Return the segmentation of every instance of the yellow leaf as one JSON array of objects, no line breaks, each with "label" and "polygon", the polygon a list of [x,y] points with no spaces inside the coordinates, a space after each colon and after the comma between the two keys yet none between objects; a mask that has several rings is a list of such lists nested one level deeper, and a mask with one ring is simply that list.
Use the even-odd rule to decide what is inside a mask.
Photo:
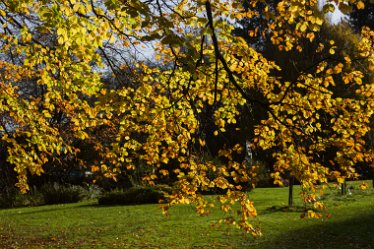
[{"label": "yellow leaf", "polygon": [[337,180],[338,183],[343,184],[345,182],[345,178],[338,177]]},{"label": "yellow leaf", "polygon": [[104,88],[100,90],[100,92],[102,95],[106,95],[107,91],[108,90]]},{"label": "yellow leaf", "polygon": [[315,36],[314,32],[311,32],[307,34],[307,37],[310,41],[311,42],[314,40]]},{"label": "yellow leaf", "polygon": [[205,140],[201,139],[199,139],[199,142],[201,146],[205,146],[206,143]]},{"label": "yellow leaf", "polygon": [[104,172],[108,170],[106,169],[108,169],[106,165],[101,165],[101,171]]},{"label": "yellow leaf", "polygon": [[365,190],[370,186],[365,182],[364,182],[359,185],[359,186],[361,190]]},{"label": "yellow leaf", "polygon": [[168,170],[163,169],[159,171],[163,176],[165,176],[169,175],[169,174]]},{"label": "yellow leaf", "polygon": [[101,169],[97,166],[91,166],[91,171],[93,172],[97,172]]},{"label": "yellow leaf", "polygon": [[357,4],[357,9],[360,9],[358,10],[363,9],[365,8],[365,4],[361,1],[360,0]]},{"label": "yellow leaf", "polygon": [[306,22],[302,23],[302,25],[300,27],[300,31],[304,32],[307,28],[308,25],[307,22]]},{"label": "yellow leaf", "polygon": [[222,177],[219,177],[215,179],[214,182],[216,186],[222,189],[224,189],[228,188],[228,183],[226,179]]},{"label": "yellow leaf", "polygon": [[316,24],[321,26],[323,23],[323,19],[322,19],[318,17],[316,17]]}]

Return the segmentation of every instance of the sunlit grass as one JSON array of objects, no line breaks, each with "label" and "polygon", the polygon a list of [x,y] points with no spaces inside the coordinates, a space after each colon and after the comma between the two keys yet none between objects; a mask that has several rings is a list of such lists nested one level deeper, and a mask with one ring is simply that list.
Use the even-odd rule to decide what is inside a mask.
[{"label": "sunlit grass", "polygon": [[[249,194],[254,201],[260,215],[253,223],[261,226],[264,235],[260,238],[256,239],[243,235],[241,231],[225,225],[213,226],[217,220],[223,217],[221,212],[217,211],[206,217],[199,217],[191,206],[178,206],[171,209],[171,214],[168,218],[162,215],[158,205],[119,206],[103,207],[98,206],[93,202],[84,202],[76,204],[70,204],[0,210],[0,248],[371,248],[374,244],[374,191],[371,187],[364,191],[359,190],[356,182],[350,182],[349,186],[355,185],[351,195],[340,196],[339,191],[335,189],[329,190],[325,198],[326,203],[332,215],[331,219],[315,220],[300,219],[300,213],[297,208],[293,211],[286,211],[288,188],[268,188],[256,189]],[[295,199],[296,207],[303,206],[296,193]],[[295,186],[295,193],[299,192],[299,188]]]}]

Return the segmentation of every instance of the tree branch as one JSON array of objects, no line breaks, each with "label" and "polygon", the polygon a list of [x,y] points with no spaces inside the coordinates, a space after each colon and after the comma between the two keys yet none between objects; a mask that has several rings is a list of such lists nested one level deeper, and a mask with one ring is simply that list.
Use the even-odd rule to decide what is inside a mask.
[{"label": "tree branch", "polygon": [[218,40],[215,31],[213,23],[213,19],[212,14],[211,5],[209,1],[206,1],[205,4],[208,20],[208,25],[212,32],[211,36],[213,43],[215,54],[215,55],[222,64],[224,69],[227,73],[230,81],[239,92],[242,96],[247,101],[251,103],[256,103],[266,109],[269,109],[269,104],[266,103],[256,99],[251,98],[238,83],[235,78],[226,61],[220,52],[218,44]]}]

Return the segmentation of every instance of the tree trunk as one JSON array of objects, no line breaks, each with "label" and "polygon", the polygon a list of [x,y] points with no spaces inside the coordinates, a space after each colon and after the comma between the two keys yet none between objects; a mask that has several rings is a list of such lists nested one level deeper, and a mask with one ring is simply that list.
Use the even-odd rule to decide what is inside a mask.
[{"label": "tree trunk", "polygon": [[341,184],[341,193],[342,195],[346,195],[347,193],[347,184],[345,180],[344,183]]},{"label": "tree trunk", "polygon": [[371,165],[372,181],[372,186],[374,189],[374,164]]},{"label": "tree trunk", "polygon": [[293,192],[294,178],[295,177],[291,176],[289,178],[289,189],[288,202],[288,206],[289,208],[293,207]]}]

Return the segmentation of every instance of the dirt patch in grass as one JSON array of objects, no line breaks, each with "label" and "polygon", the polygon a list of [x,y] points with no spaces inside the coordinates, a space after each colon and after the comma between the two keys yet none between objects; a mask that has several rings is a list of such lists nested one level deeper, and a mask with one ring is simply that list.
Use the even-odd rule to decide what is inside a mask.
[{"label": "dirt patch in grass", "polygon": [[6,231],[3,227],[0,231],[0,244],[2,249],[20,249],[27,248],[31,249],[48,248],[77,248],[74,246],[69,246],[67,242],[66,238],[60,236],[58,237],[48,236],[50,237],[25,237],[15,236],[13,232],[9,230]]}]

